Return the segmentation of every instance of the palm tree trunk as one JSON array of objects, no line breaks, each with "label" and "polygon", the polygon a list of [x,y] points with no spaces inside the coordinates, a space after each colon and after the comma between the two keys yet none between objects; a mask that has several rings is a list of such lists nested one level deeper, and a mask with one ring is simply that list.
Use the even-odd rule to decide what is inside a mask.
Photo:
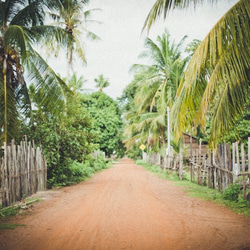
[{"label": "palm tree trunk", "polygon": [[167,163],[166,150],[166,146],[165,137],[166,139],[165,134],[165,126],[162,131],[162,136],[163,138],[162,142],[163,150],[164,164],[164,172],[166,169]]},{"label": "palm tree trunk", "polygon": [[67,53],[68,57],[67,67],[67,71],[66,75],[67,73],[66,78],[66,84],[68,84],[69,80],[70,73],[70,69],[72,62],[73,51],[70,49],[69,48]]},{"label": "palm tree trunk", "polygon": [[8,124],[7,119],[8,121],[7,117],[8,116],[7,107],[7,57],[6,54],[3,62],[3,68],[4,84],[4,104],[5,108],[4,115],[4,140],[7,144],[8,136],[8,132],[7,128]]}]

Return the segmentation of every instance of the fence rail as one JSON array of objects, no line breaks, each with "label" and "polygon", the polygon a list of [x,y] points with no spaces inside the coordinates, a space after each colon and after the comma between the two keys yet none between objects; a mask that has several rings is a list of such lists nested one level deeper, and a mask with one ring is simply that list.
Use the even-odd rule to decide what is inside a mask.
[{"label": "fence rail", "polygon": [[0,165],[0,201],[3,207],[11,205],[25,197],[46,189],[47,175],[47,171],[46,160],[43,155],[40,147],[35,148],[35,145],[30,142],[22,141],[20,145],[16,146],[14,140],[12,140],[10,146],[5,143],[1,150]]},{"label": "fence rail", "polygon": [[[206,185],[214,189],[221,191],[228,188],[230,184],[238,183],[243,191],[243,199],[250,199],[250,185],[249,181],[250,177],[249,158],[250,160],[250,138],[248,138],[248,148],[246,151],[243,144],[233,143],[232,145],[224,144],[219,145],[216,151],[212,152],[208,149],[206,153],[202,154],[200,149],[193,151],[189,159],[189,163],[186,167],[190,174],[190,178],[192,182],[196,182],[200,185]],[[177,171],[180,178],[182,180],[183,173],[182,150],[180,150],[180,154],[174,156],[171,154],[168,158],[155,153],[148,155],[144,152],[143,155],[143,159],[147,162],[157,165],[164,169],[169,169],[173,171]]]}]

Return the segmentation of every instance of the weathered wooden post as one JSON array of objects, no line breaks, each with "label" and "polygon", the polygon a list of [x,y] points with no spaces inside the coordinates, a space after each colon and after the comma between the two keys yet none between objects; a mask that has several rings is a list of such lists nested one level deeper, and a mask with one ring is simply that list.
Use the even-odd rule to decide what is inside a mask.
[{"label": "weathered wooden post", "polygon": [[243,195],[245,201],[246,199],[246,188],[245,173],[245,154],[244,145],[245,144],[241,143],[241,149],[242,165],[242,179],[243,191]]},{"label": "weathered wooden post", "polygon": [[180,152],[179,156],[180,154],[179,159],[179,179],[182,180],[183,176],[183,158],[182,149],[182,145],[180,148]]}]

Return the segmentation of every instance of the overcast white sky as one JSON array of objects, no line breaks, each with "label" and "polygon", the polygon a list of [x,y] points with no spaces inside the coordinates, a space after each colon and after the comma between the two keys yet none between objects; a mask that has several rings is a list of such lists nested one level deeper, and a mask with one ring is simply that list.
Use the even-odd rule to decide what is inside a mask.
[{"label": "overcast white sky", "polygon": [[[103,22],[101,25],[94,25],[88,28],[101,37],[102,40],[98,42],[89,42],[85,44],[86,55],[87,59],[87,66],[83,67],[77,63],[73,66],[79,76],[83,75],[88,81],[84,88],[96,90],[94,80],[98,75],[102,74],[109,79],[111,86],[104,89],[104,92],[113,98],[121,96],[123,90],[131,81],[133,77],[129,72],[129,69],[134,63],[143,62],[138,60],[138,56],[144,49],[144,40],[147,35],[145,32],[141,35],[141,30],[147,15],[155,2],[155,0],[90,0],[88,8],[99,8],[103,11],[98,11],[93,15],[93,19]],[[159,35],[161,35],[166,27],[170,34],[172,39],[178,43],[183,36],[188,35],[188,42],[197,39],[203,40],[209,31],[219,19],[229,8],[235,4],[238,0],[218,0],[218,3],[213,6],[210,4],[204,4],[195,10],[185,11],[177,11],[169,16],[165,21],[161,20],[155,23],[148,36],[154,40]],[[61,63],[56,68],[60,68],[60,74],[64,76],[65,72]]]}]

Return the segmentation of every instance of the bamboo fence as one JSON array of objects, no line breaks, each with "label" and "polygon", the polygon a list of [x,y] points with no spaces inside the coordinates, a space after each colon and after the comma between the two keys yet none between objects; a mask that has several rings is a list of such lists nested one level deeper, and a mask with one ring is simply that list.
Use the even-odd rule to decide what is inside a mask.
[{"label": "bamboo fence", "polygon": [[0,161],[0,196],[2,207],[6,207],[12,205],[16,202],[22,200],[22,199],[35,193],[46,189],[47,173],[46,159],[43,155],[40,147],[35,148],[34,141],[33,143],[25,141],[22,141],[20,145],[16,146],[14,140],[12,140],[10,146],[5,143],[1,150]]},{"label": "bamboo fence", "polygon": [[[200,148],[195,150],[190,149],[191,153],[188,166],[186,168],[190,174],[190,180],[200,185],[206,185],[214,189],[221,191],[228,188],[230,184],[238,183],[243,193],[243,198],[250,200],[250,171],[248,158],[250,160],[250,138],[248,138],[248,149],[246,150],[243,144],[240,145],[236,142],[231,145],[227,144],[223,144],[219,145],[216,151],[212,152],[209,149],[205,154]],[[182,150],[180,150],[180,154],[173,156],[173,154],[169,156],[169,159],[158,154],[154,153],[148,155],[143,151],[143,159],[148,163],[157,165],[164,169],[168,169],[172,171],[177,171],[180,179],[183,177],[183,160]]]}]

